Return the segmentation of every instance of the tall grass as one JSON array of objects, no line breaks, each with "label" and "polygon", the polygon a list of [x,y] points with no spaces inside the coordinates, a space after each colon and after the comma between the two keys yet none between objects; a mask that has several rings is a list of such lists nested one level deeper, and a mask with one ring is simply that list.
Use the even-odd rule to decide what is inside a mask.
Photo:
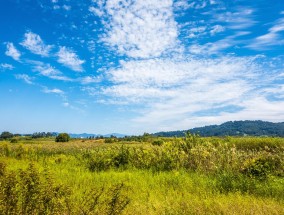
[{"label": "tall grass", "polygon": [[284,194],[284,138],[256,138],[252,137],[240,138],[201,138],[195,135],[188,134],[185,138],[159,138],[153,139],[149,142],[125,142],[105,143],[101,140],[75,140],[68,143],[55,143],[52,139],[36,140],[20,140],[16,143],[0,142],[0,214],[167,214],[283,214]]}]

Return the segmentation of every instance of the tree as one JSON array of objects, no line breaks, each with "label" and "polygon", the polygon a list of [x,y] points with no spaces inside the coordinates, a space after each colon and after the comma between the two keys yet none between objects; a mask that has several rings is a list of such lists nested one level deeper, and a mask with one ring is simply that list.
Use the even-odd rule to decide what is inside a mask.
[{"label": "tree", "polygon": [[11,133],[7,131],[5,131],[1,133],[0,138],[3,139],[8,139],[13,137],[14,135]]},{"label": "tree", "polygon": [[69,134],[65,133],[61,133],[57,135],[55,141],[58,142],[67,142],[71,139],[70,138]]}]

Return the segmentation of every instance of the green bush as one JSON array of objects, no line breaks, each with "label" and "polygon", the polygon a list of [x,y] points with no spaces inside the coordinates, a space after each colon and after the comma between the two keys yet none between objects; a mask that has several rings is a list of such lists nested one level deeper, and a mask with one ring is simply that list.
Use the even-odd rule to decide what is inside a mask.
[{"label": "green bush", "polygon": [[215,175],[216,181],[216,186],[218,190],[222,193],[236,192],[247,193],[253,193],[256,189],[256,181],[243,175],[238,173],[228,172],[223,171]]},{"label": "green bush", "polygon": [[157,146],[161,146],[165,143],[164,142],[163,140],[156,140],[152,142],[152,145]]},{"label": "green bush", "polygon": [[130,199],[128,197],[126,191],[129,189],[123,184],[125,183],[121,183],[112,186],[108,189],[107,190],[104,186],[100,189],[92,189],[84,193],[83,197],[80,202],[80,210],[81,214],[106,215],[118,215],[122,213],[128,205],[130,203]]},{"label": "green bush", "polygon": [[18,140],[14,138],[12,139],[11,139],[10,143],[18,143]]},{"label": "green bush", "polygon": [[4,139],[9,139],[13,137],[14,135],[11,133],[7,131],[5,131],[1,133],[0,138],[6,140]]},{"label": "green bush", "polygon": [[9,172],[4,169],[2,170],[2,174],[0,177],[0,214],[21,214],[25,215],[32,214],[66,214],[68,208],[68,204],[67,202],[70,195],[69,189],[66,188],[59,184],[55,185],[55,183],[49,173],[41,174],[35,166],[31,163],[28,168],[24,170],[14,171]]},{"label": "green bush", "polygon": [[58,142],[67,142],[71,139],[70,138],[69,134],[65,133],[61,133],[57,135],[55,141]]},{"label": "green bush", "polygon": [[280,160],[276,157],[270,156],[266,156],[268,157],[263,157],[251,159],[245,162],[244,164],[243,173],[249,176],[250,177],[261,179],[266,179],[269,174],[270,174],[279,168],[281,168],[280,165]]}]

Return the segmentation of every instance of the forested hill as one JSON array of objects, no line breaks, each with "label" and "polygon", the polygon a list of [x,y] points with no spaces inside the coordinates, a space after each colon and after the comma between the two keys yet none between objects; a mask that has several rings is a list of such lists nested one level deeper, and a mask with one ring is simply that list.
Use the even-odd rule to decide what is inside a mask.
[{"label": "forested hill", "polygon": [[189,131],[190,132],[195,134],[199,134],[201,136],[277,136],[284,137],[284,122],[279,123],[275,123],[262,121],[252,121],[246,120],[248,121],[231,121],[224,123],[220,125],[213,125],[202,127],[195,128],[187,130],[177,131],[160,132],[153,134],[154,136],[173,137],[175,136],[180,137],[184,136],[185,132]]}]

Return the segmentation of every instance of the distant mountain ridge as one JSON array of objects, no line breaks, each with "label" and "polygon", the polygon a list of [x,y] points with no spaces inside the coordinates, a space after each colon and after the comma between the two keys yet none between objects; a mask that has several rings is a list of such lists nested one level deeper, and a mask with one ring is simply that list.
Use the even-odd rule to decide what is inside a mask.
[{"label": "distant mountain ridge", "polygon": [[73,138],[83,138],[96,137],[100,136],[107,137],[113,136],[118,137],[123,137],[127,136],[127,135],[116,133],[107,134],[103,135],[99,134],[93,134],[83,133],[79,134],[69,133],[70,137]]},{"label": "distant mountain ridge", "polygon": [[172,137],[182,137],[188,131],[195,134],[206,137],[207,136],[273,136],[284,137],[284,122],[276,123],[268,122],[259,120],[257,121],[245,120],[247,121],[229,121],[224,123],[220,125],[213,125],[201,127],[194,128],[187,130],[162,132],[154,133],[153,136]]}]

